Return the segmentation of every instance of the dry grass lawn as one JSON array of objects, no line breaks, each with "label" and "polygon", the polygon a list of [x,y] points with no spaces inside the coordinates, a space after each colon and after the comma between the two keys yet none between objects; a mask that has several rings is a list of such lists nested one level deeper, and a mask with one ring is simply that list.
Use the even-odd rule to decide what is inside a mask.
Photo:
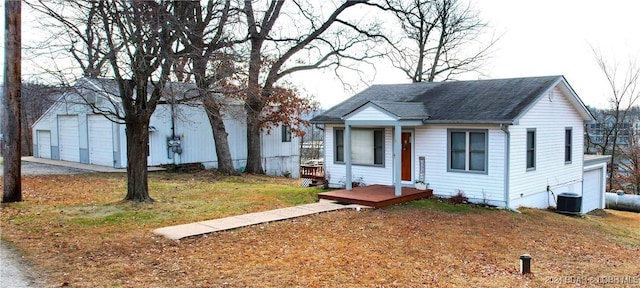
[{"label": "dry grass lawn", "polygon": [[[389,287],[472,287],[545,287],[577,282],[583,286],[619,281],[640,285],[640,213],[612,211],[603,216],[569,217],[541,210],[523,209],[521,214],[498,210],[451,205],[433,200],[425,200],[374,210],[332,212],[250,227],[177,241],[169,240],[151,233],[155,228],[313,202],[319,189],[297,188],[298,182],[290,179],[252,176],[234,177],[218,177],[208,171],[190,175],[161,172],[150,175],[151,194],[158,202],[154,204],[133,204],[119,202],[125,193],[124,175],[100,174],[23,177],[24,203],[2,205],[2,238],[16,246],[52,286],[91,287],[322,287],[366,286]],[[532,276],[519,275],[519,256],[524,253],[532,254]]]}]

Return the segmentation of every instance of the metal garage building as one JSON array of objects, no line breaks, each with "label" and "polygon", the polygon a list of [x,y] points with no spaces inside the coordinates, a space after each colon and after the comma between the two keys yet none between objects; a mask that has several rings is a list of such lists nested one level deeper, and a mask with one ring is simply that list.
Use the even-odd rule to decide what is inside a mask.
[{"label": "metal garage building", "polygon": [[[37,157],[122,168],[126,168],[126,142],[125,125],[115,123],[103,116],[93,113],[90,107],[84,103],[89,97],[80,94],[81,88],[75,91],[64,93],[54,105],[32,126],[34,141],[34,156]],[[159,104],[151,118],[149,130],[148,165],[201,163],[207,168],[217,168],[217,156],[212,132],[206,112],[199,105]],[[294,135],[287,137],[290,130],[281,125],[262,135],[262,147],[263,167],[266,173],[272,175],[282,175],[287,174],[295,178],[299,177],[299,138]],[[242,169],[246,163],[247,152],[246,133],[246,125],[242,103],[235,101],[225,106],[225,123],[233,162],[236,169]],[[119,99],[106,93],[92,98],[98,106],[118,105]],[[179,149],[173,149],[169,141],[179,140]],[[87,85],[92,81],[109,82],[109,80],[86,80],[83,85]]]}]

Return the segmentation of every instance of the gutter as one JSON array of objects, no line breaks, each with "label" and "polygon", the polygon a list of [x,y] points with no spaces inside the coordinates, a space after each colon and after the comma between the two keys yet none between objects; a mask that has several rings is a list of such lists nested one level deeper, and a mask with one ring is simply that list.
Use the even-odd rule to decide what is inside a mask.
[{"label": "gutter", "polygon": [[[422,120],[423,124],[456,124],[479,125],[495,125],[497,124],[501,126],[506,125],[513,125],[515,122],[512,120],[431,120],[430,118],[420,117],[406,117],[398,120]],[[344,120],[340,119],[336,120],[313,120],[313,119],[308,122],[316,124],[345,124]]]}]

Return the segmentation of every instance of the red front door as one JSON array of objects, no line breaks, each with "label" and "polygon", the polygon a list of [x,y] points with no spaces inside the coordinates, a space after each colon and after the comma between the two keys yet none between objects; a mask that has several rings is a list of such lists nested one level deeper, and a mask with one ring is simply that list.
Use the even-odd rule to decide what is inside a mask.
[{"label": "red front door", "polygon": [[411,164],[412,164],[411,157],[412,153],[411,138],[411,133],[407,132],[402,132],[401,137],[402,152],[401,155],[401,180],[406,181],[411,181],[412,177],[412,173]]}]

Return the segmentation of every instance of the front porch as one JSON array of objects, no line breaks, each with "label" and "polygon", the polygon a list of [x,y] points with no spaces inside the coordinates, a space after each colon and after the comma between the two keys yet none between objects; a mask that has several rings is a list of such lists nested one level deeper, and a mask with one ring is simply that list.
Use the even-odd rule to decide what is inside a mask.
[{"label": "front porch", "polygon": [[320,193],[318,195],[318,199],[323,199],[335,201],[342,203],[355,204],[363,205],[378,208],[430,197],[433,195],[433,189],[421,190],[409,187],[402,187],[402,195],[398,196],[395,195],[395,186],[375,185],[371,185],[369,186],[353,187],[352,190],[338,190]]}]

